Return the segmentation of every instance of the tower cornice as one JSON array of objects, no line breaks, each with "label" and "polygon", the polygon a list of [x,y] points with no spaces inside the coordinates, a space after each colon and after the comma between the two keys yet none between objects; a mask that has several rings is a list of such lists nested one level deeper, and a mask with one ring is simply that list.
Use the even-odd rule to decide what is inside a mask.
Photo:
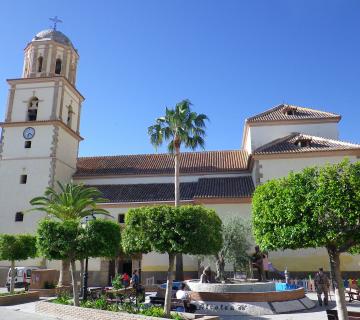
[{"label": "tower cornice", "polygon": [[85,99],[84,96],[79,92],[73,84],[66,78],[64,76],[58,75],[59,76],[45,77],[41,77],[23,78],[19,78],[9,79],[5,80],[7,81],[9,85],[13,85],[27,83],[38,83],[51,82],[51,81],[55,82],[61,80],[62,80],[71,88],[74,93],[79,99],[82,103]]}]

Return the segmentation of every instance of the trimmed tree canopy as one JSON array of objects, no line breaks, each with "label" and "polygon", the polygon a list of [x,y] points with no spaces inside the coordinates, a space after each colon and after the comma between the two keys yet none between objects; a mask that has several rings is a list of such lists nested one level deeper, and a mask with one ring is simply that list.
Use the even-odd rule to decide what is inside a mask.
[{"label": "trimmed tree canopy", "polygon": [[0,234],[0,260],[15,261],[25,260],[29,258],[35,258],[37,253],[36,248],[36,237],[31,235],[23,234]]},{"label": "trimmed tree canopy", "polygon": [[360,244],[360,162],[354,163],[345,160],[341,163],[318,168],[308,168],[299,173],[290,173],[288,177],[270,181],[257,187],[253,197],[253,224],[256,241],[262,248],[270,250],[283,249],[293,249],[315,247],[325,247],[329,255],[333,284],[338,311],[339,320],[348,319],[340,268],[340,254]]},{"label": "trimmed tree canopy", "polygon": [[283,249],[292,249],[312,247],[333,247],[342,252],[349,250],[355,244],[360,241],[360,162],[352,164],[344,160],[341,164],[329,165],[322,168],[308,168],[299,173],[290,173],[288,177],[269,181],[257,187],[253,197],[253,220],[254,232],[257,243],[263,248],[270,250]]},{"label": "trimmed tree canopy", "polygon": [[39,223],[37,241],[37,245],[41,254],[48,259],[73,259],[77,260],[86,257],[111,257],[115,256],[121,244],[120,227],[117,223],[108,220],[98,219],[90,221],[84,229],[76,220],[62,221],[57,221],[45,219]]},{"label": "trimmed tree canopy", "polygon": [[179,207],[165,206],[154,206],[152,207],[146,207],[130,209],[126,216],[126,220],[122,243],[125,252],[130,253],[140,252],[145,253],[152,251],[174,254],[180,253],[197,255],[198,254],[214,254],[221,248],[222,242],[221,228],[222,224],[220,219],[214,210],[205,208],[201,206],[183,206]]}]

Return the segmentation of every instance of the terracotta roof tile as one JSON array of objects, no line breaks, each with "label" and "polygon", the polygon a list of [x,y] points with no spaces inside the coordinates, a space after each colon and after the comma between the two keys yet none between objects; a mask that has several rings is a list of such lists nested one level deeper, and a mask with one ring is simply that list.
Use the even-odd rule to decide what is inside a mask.
[{"label": "terracotta roof tile", "polygon": [[[181,200],[192,200],[195,198],[240,198],[251,196],[254,190],[254,185],[250,176],[246,176],[242,177],[220,178],[201,178],[197,182],[181,183],[180,186]],[[159,183],[157,184],[137,184],[115,185],[91,185],[97,188],[102,192],[104,198],[108,199],[112,203],[146,202],[174,201],[174,183]]]},{"label": "terracotta roof tile", "polygon": [[294,133],[290,135],[280,139],[275,140],[265,145],[260,147],[254,151],[254,154],[263,154],[286,153],[302,153],[306,152],[327,151],[352,150],[360,150],[360,145],[326,138],[307,135],[298,133]]},{"label": "terracotta roof tile", "polygon": [[249,176],[245,176],[243,177],[219,178],[204,178],[199,180],[196,192],[194,197],[199,198],[235,198],[250,197],[254,190],[254,186],[252,178]]},{"label": "terracotta roof tile", "polygon": [[281,104],[264,112],[246,119],[247,124],[248,123],[268,122],[275,121],[286,121],[309,120],[333,120],[340,121],[341,116],[337,114],[304,107],[297,106],[285,104]]},{"label": "terracotta roof tile", "polygon": [[[91,186],[96,188],[102,192],[104,198],[108,199],[111,203],[132,202],[146,202],[169,201],[174,201],[174,183],[165,183],[163,184],[137,184],[115,185],[99,185]],[[181,183],[180,188],[180,196],[181,200],[192,200],[196,190],[197,184],[196,182],[194,183]]]},{"label": "terracotta roof tile", "polygon": [[[169,154],[142,154],[138,155],[103,156],[95,157],[86,157],[78,158],[77,170],[74,177],[87,176],[126,175],[147,175],[170,174],[174,174],[174,163],[173,156]],[[208,173],[235,172],[246,170],[248,163],[248,156],[247,151],[239,150],[233,151],[218,151],[196,152],[189,152],[181,153],[180,158],[180,173],[185,174]]]}]

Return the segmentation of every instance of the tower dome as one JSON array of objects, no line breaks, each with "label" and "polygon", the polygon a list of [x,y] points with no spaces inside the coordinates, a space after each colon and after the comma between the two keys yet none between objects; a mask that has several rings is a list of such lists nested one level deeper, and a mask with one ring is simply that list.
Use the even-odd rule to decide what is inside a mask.
[{"label": "tower dome", "polygon": [[72,47],[72,44],[70,40],[66,35],[59,31],[55,29],[48,29],[41,31],[35,35],[32,41],[45,40],[52,40],[61,44],[66,45],[71,45]]}]

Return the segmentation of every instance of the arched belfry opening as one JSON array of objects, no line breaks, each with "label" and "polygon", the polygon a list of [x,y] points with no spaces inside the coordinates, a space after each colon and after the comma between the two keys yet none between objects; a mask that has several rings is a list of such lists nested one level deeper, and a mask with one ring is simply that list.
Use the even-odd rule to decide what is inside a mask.
[{"label": "arched belfry opening", "polygon": [[72,107],[70,106],[72,105],[68,106],[67,122],[67,127],[68,125],[71,129],[73,115],[74,113]]},{"label": "arched belfry opening", "polygon": [[59,59],[56,59],[55,68],[55,74],[61,75],[62,63],[61,59],[57,58]]},{"label": "arched belfry opening", "polygon": [[42,72],[43,62],[43,57],[41,56],[39,56],[37,62],[37,72]]},{"label": "arched belfry opening", "polygon": [[32,97],[29,102],[28,106],[27,115],[27,120],[30,121],[35,121],[37,120],[37,116],[39,100],[37,97]]}]

